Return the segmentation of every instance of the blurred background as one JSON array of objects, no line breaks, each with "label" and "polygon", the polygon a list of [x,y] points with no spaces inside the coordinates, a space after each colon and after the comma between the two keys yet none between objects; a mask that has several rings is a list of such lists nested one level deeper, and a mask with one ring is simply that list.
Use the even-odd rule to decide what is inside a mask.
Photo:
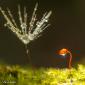
[{"label": "blurred background", "polygon": [[[32,42],[28,45],[28,49],[30,50],[31,61],[34,66],[43,66],[48,67],[50,66],[55,67],[59,67],[66,66],[65,61],[66,63],[65,59],[58,56],[57,55],[58,50],[62,49],[63,48],[67,48],[71,51],[73,55],[73,59],[72,64],[73,66],[79,63],[84,64],[85,58],[85,20],[85,1],[83,0],[0,0],[0,5],[5,11],[7,7],[11,10],[14,17],[17,23],[18,23],[19,19],[18,21],[17,7],[19,3],[20,4],[22,9],[21,9],[23,12],[23,7],[25,6],[27,7],[28,17],[28,21],[30,21],[34,7],[37,1],[39,5],[38,4],[37,17],[40,19],[45,12],[48,11],[52,10],[53,13],[52,14],[50,18],[49,22],[51,25],[43,32],[41,37],[40,37],[36,40]],[[11,32],[8,28],[4,27],[5,20],[2,14],[0,12],[0,61],[1,63],[4,62],[8,64],[14,64],[25,65],[29,63],[26,53],[24,44]]]}]

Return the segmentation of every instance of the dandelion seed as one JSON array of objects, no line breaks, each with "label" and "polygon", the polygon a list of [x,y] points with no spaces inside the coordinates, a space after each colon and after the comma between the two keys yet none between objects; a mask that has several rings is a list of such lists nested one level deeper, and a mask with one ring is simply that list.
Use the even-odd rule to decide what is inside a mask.
[{"label": "dandelion seed", "polygon": [[[40,21],[38,21],[36,13],[38,5],[38,2],[35,6],[32,16],[31,20],[28,25],[27,18],[27,11],[25,6],[24,9],[23,13],[21,11],[20,5],[18,5],[18,13],[20,25],[19,27],[20,27],[19,29],[14,18],[10,10],[7,8],[8,14],[6,14],[6,13],[0,6],[0,10],[4,17],[6,21],[5,27],[6,26],[20,39],[26,46],[25,46],[27,50],[27,43],[28,44],[32,41],[36,39],[41,36],[42,32],[49,26],[48,22],[49,18],[52,13],[52,11],[50,11],[47,13],[48,12],[45,13]],[[28,49],[26,52],[28,53],[29,52]],[[23,16],[21,15],[23,14]],[[9,14],[9,18],[8,16]]]},{"label": "dandelion seed", "polygon": [[[36,5],[33,12],[31,20],[29,24],[30,25],[28,29],[27,18],[26,6],[25,8],[24,6],[24,16],[23,14],[24,18],[25,19],[22,18],[21,13],[20,6],[18,6],[18,12],[20,24],[21,30],[19,29],[16,23],[10,10],[7,8],[8,12],[8,14],[6,14],[4,10],[1,8],[0,9],[0,10],[7,22],[5,25],[6,26],[13,32],[14,32],[19,39],[25,44],[28,44],[33,40],[37,39],[39,36],[43,31],[44,30],[50,25],[48,23],[47,25],[50,16],[52,12],[52,11],[47,12],[49,13],[45,13],[40,21],[35,21],[37,20],[36,16],[36,12],[38,5],[37,3]],[[10,18],[8,16],[9,14]]]}]

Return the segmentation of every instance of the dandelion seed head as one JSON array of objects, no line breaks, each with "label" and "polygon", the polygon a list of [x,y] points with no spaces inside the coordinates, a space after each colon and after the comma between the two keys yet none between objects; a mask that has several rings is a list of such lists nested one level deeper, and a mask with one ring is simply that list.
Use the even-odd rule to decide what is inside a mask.
[{"label": "dandelion seed head", "polygon": [[[28,44],[32,41],[36,39],[41,36],[41,35],[45,28],[46,29],[48,26],[48,21],[50,16],[52,12],[52,11],[47,12],[49,13],[46,12],[41,19],[41,20],[38,21],[36,12],[37,10],[38,4],[38,2],[35,6],[32,16],[31,20],[28,24],[27,19],[27,15],[26,8],[25,6],[23,11],[24,13],[21,12],[21,9],[19,5],[18,8],[18,15],[20,23],[21,24],[17,25],[16,21],[13,16],[10,10],[7,8],[8,14],[6,14],[4,10],[0,7],[0,10],[7,22],[5,25],[6,26],[21,40],[24,44]],[[22,17],[22,13],[23,15],[25,17]]]}]

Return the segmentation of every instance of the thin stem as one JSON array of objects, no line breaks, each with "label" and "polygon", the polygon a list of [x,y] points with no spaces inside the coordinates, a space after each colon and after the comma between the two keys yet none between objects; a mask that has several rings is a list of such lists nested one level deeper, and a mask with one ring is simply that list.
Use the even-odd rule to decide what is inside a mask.
[{"label": "thin stem", "polygon": [[28,60],[30,65],[33,64],[31,62],[31,58],[29,48],[28,50],[27,45],[26,43],[25,48]]},{"label": "thin stem", "polygon": [[69,64],[68,68],[69,67],[70,70],[72,66],[71,67],[72,61],[72,56],[71,52],[67,52],[70,54]]}]

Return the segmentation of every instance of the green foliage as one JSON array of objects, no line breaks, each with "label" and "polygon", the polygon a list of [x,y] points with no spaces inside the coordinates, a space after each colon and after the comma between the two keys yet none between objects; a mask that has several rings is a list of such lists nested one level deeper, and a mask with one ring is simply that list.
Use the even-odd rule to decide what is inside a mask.
[{"label": "green foliage", "polygon": [[27,68],[16,66],[0,66],[0,85],[85,85],[85,66],[81,65],[77,65],[79,66],[77,68],[67,69],[50,68],[39,68],[37,69],[29,67]]}]

